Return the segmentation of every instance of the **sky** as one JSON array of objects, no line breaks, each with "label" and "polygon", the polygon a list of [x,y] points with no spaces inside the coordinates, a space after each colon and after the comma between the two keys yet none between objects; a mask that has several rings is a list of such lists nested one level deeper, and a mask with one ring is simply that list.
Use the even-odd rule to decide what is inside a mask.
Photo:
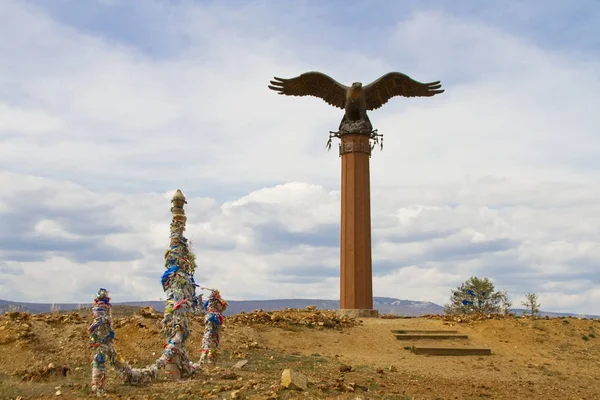
[{"label": "sky", "polygon": [[389,72],[398,70],[422,82],[441,80],[446,92],[433,98],[393,98],[381,109],[370,112],[370,120],[385,138],[383,151],[375,150],[371,162],[374,295],[447,304],[451,290],[472,276],[489,277],[518,306],[528,292],[537,292],[543,310],[600,314],[600,133],[597,126],[600,107],[600,4],[595,0],[479,1],[297,1],[87,0],[0,0],[0,299],[36,302],[91,302],[99,286],[109,288],[114,302],[162,298],[163,253],[169,245],[170,199],[177,188],[187,195],[188,235],[198,259],[197,283],[220,289],[225,299],[339,298],[340,161],[335,143],[331,153],[325,150],[329,130],[336,130],[343,113],[317,98],[281,97],[266,88],[272,76],[293,77],[307,71],[321,71],[348,85],[356,80],[366,84]]}]

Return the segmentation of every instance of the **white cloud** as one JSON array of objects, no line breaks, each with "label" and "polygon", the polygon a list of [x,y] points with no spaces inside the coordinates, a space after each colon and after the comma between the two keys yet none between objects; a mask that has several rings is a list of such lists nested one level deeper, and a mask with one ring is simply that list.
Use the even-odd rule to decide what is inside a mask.
[{"label": "white cloud", "polygon": [[[159,281],[169,225],[168,200],[176,187],[188,195],[188,237],[194,240],[199,262],[198,279],[221,288],[230,297],[338,297],[337,275],[340,166],[336,151],[324,152],[328,131],[336,128],[342,115],[315,98],[281,98],[266,88],[273,75],[288,77],[309,70],[321,70],[346,83],[359,79],[366,83],[386,72],[398,69],[422,81],[442,80],[447,93],[428,99],[394,99],[370,118],[385,136],[384,151],[373,155],[371,168],[375,294],[445,302],[450,288],[474,274],[489,276],[516,295],[538,290],[544,308],[598,312],[600,245],[598,226],[600,185],[595,175],[600,146],[595,111],[600,105],[599,59],[540,48],[535,42],[474,19],[463,19],[440,12],[415,12],[405,20],[361,35],[391,33],[388,42],[377,40],[368,48],[347,48],[359,38],[344,26],[332,24],[301,33],[296,25],[281,30],[282,20],[273,21],[273,11],[263,3],[247,3],[242,7],[184,2],[174,5],[156,2],[145,4],[166,43],[173,43],[173,53],[159,57],[129,43],[69,27],[18,1],[5,1],[0,11],[0,54],[0,183],[1,259],[8,266],[0,284],[1,296],[24,300],[85,301],[100,280],[113,287],[113,295],[140,299],[161,297]],[[310,23],[326,17],[301,4],[291,12]],[[29,241],[36,231],[41,242]]]},{"label": "white cloud", "polygon": [[[581,207],[576,199],[548,199],[536,183],[512,199],[519,207],[490,203],[485,208],[475,196],[465,196],[465,187],[479,194],[486,190],[486,182],[473,182],[452,188],[444,200],[450,205],[462,199],[460,207],[430,205],[409,195],[395,195],[385,207],[373,209],[373,221],[388,219],[385,225],[374,224],[374,291],[378,295],[444,303],[451,289],[472,275],[488,276],[496,282],[498,289],[506,289],[517,299],[528,291],[538,292],[545,309],[599,312],[592,301],[597,295],[597,266],[600,231],[563,230],[563,215],[568,215],[571,221],[581,221],[587,213],[598,213],[598,206]],[[187,236],[193,240],[198,259],[197,280],[206,286],[217,286],[231,298],[317,297],[336,298],[338,294],[338,230],[334,221],[339,219],[339,199],[320,186],[296,182],[258,190],[238,199],[220,204],[214,200],[189,196],[186,211],[188,222]],[[7,274],[1,290],[23,300],[32,296],[41,301],[51,297],[59,301],[84,301],[95,285],[111,286],[114,297],[125,299],[156,299],[161,297],[159,278],[164,267],[162,255],[168,243],[169,199],[163,194],[122,195],[90,191],[68,183],[69,195],[62,201],[58,195],[46,203],[45,214],[68,209],[68,214],[58,214],[62,238],[69,239],[83,229],[76,223],[89,214],[106,216],[116,223],[95,237],[105,244],[106,260],[91,262],[57,255],[42,242],[33,242],[25,252],[41,255],[41,259],[29,261],[2,248],[2,259],[13,259],[25,271],[25,275]],[[30,230],[55,228],[59,222],[46,217],[32,216]],[[35,179],[37,187],[56,187],[55,193],[64,193],[62,182]],[[391,222],[386,216],[402,214],[403,209],[422,210],[413,213],[409,225],[402,218]],[[3,183],[13,187],[28,180],[21,176],[4,174]],[[3,198],[14,211],[5,215],[18,215],[19,197]],[[374,198],[390,198],[393,191],[375,188]],[[311,208],[315,202],[332,214],[327,219]],[[498,192],[511,191],[511,181],[505,181],[496,185]],[[121,262],[108,257],[119,249],[125,256]],[[419,191],[429,198],[436,187],[430,185]],[[557,184],[553,185],[555,193],[572,186]],[[132,250],[140,255],[133,260],[127,256]],[[594,190],[592,186],[579,186],[579,191]],[[87,203],[69,201],[86,197]],[[30,186],[20,189],[25,193],[34,189]],[[22,234],[27,235],[27,228],[22,228]]]},{"label": "white cloud", "polygon": [[78,236],[71,234],[64,229],[61,224],[56,221],[45,219],[40,219],[35,225],[33,229],[34,233],[41,236],[59,237],[71,239],[79,237]]},{"label": "white cloud", "polygon": [[32,110],[20,109],[4,104],[0,104],[0,131],[4,131],[15,134],[29,134],[48,133],[59,130],[62,126],[61,121],[45,112],[40,110]]}]

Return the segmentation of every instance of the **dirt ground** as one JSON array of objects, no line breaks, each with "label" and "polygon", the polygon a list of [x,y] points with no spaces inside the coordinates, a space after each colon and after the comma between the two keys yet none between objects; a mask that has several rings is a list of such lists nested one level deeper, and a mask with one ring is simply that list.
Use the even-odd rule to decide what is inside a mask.
[{"label": "dirt ground", "polygon": [[[137,387],[124,384],[115,372],[109,373],[107,398],[119,399],[196,399],[200,398],[239,399],[491,399],[580,399],[595,400],[600,398],[600,337],[600,321],[568,318],[534,320],[514,318],[456,322],[433,318],[339,320],[332,312],[291,310],[271,313],[259,312],[228,317],[222,335],[221,350],[217,365],[208,367],[195,377],[178,381],[167,379]],[[87,327],[91,319],[87,314],[65,313],[45,315],[14,314],[0,317],[0,399],[47,399],[52,398],[81,399],[95,397],[89,390],[91,351],[87,346]],[[157,358],[164,344],[157,325],[160,315],[144,312],[129,316],[116,314],[116,347],[122,356],[137,367],[147,365]],[[393,329],[404,330],[427,329],[455,329],[470,336],[466,341],[439,341],[438,345],[491,347],[492,356],[428,356],[416,355],[404,348],[419,342],[398,341],[392,333]],[[281,373],[287,367],[308,376],[308,391],[293,391],[281,387]],[[194,334],[187,344],[194,360],[198,360],[202,330],[201,320],[193,320]],[[249,362],[243,369],[231,369],[232,365],[243,358]],[[48,376],[50,362],[55,373]]]}]

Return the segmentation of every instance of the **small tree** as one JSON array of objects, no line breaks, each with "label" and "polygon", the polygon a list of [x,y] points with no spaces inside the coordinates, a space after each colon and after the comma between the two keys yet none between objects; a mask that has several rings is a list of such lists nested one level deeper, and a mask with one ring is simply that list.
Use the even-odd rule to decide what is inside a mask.
[{"label": "small tree", "polygon": [[450,303],[444,306],[445,313],[450,314],[497,314],[501,312],[501,305],[507,305],[510,307],[511,304],[505,292],[497,292],[492,281],[486,278],[471,277],[455,290],[453,290],[450,299]]},{"label": "small tree", "polygon": [[12,304],[8,306],[7,312],[11,313],[16,312],[23,312],[23,308],[22,305],[16,305]]},{"label": "small tree", "polygon": [[500,307],[501,311],[504,315],[508,315],[512,313],[512,303],[508,297],[508,295],[506,291],[502,291],[501,305]]},{"label": "small tree", "polygon": [[540,315],[540,304],[537,302],[538,300],[537,294],[533,293],[527,293],[526,296],[526,300],[521,303],[526,309],[524,312],[524,315],[530,315],[531,317],[535,317]]}]

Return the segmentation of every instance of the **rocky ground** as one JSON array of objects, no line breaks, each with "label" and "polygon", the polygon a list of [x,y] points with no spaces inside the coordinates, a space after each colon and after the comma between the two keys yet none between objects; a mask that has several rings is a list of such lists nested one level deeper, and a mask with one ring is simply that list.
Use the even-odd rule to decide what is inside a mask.
[{"label": "rocky ground", "polygon": [[[589,399],[600,398],[600,330],[600,321],[569,318],[533,320],[519,318],[481,317],[477,318],[429,316],[409,319],[385,318],[356,320],[351,318],[337,318],[334,312],[311,310],[259,311],[228,317],[223,332],[219,361],[194,378],[176,381],[165,378],[158,382],[137,387],[124,384],[113,371],[108,375],[108,398],[123,399],[393,399]],[[91,320],[87,312],[38,315],[11,313],[0,317],[0,399],[94,398],[89,388],[91,351],[87,346],[87,327]],[[116,346],[125,359],[138,366],[144,366],[157,358],[164,344],[157,324],[162,316],[150,309],[115,308]],[[391,329],[455,329],[470,336],[468,344],[492,348],[493,355],[482,357],[441,357],[416,355],[405,349],[410,343],[394,339]],[[193,321],[194,336],[187,342],[190,352],[198,359],[203,324],[199,319]],[[290,378],[304,390],[288,389],[282,383],[282,372],[287,369],[292,370]],[[232,367],[242,359],[248,362],[241,368]]]}]

